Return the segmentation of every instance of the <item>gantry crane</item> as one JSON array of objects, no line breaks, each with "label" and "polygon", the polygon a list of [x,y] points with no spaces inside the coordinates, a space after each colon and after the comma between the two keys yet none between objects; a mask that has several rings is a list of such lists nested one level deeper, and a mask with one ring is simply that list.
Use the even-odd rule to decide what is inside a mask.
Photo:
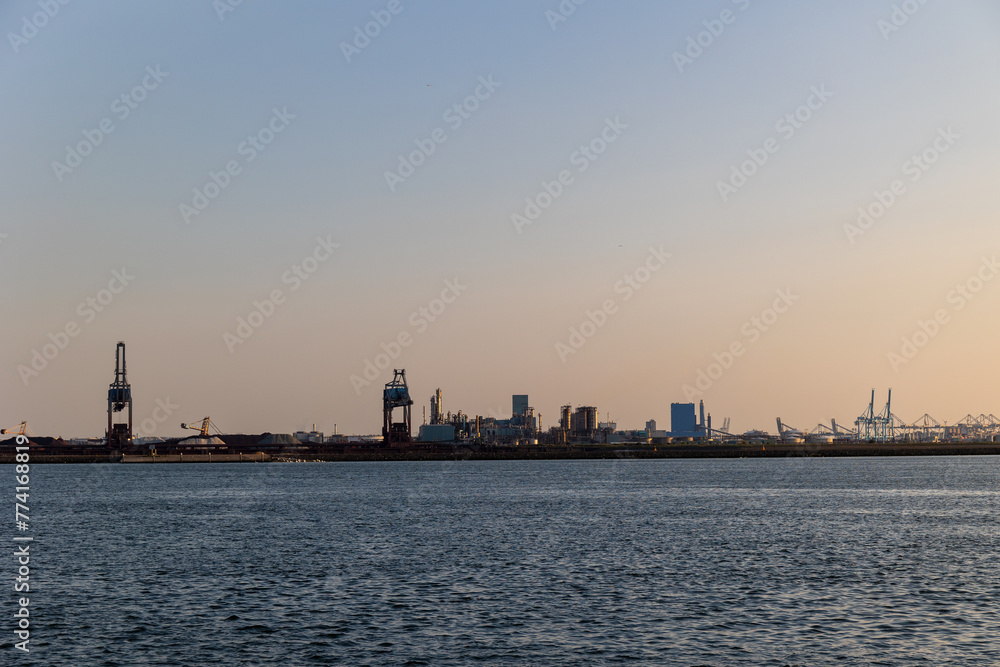
[{"label": "gantry crane", "polygon": [[[409,394],[405,376],[405,370],[394,369],[394,377],[392,381],[385,384],[383,395],[383,444],[390,446],[405,446],[411,442],[411,408],[413,402]],[[393,411],[398,408],[402,408],[403,414],[403,422],[393,422]]]},{"label": "gantry crane", "polygon": [[[130,385],[127,380],[124,341],[118,341],[116,349],[116,359],[115,380],[110,384],[108,392],[108,422],[106,436],[109,448],[116,450],[122,450],[130,448],[132,444],[132,410],[133,404]],[[128,412],[128,423],[114,423],[113,413],[121,412],[127,408]]]}]

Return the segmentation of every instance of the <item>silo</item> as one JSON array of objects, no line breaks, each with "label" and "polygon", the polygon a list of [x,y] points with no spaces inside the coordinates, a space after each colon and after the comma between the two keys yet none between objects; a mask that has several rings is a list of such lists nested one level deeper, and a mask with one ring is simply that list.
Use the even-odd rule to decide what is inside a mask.
[{"label": "silo", "polygon": [[597,431],[597,407],[585,407],[584,410],[585,417],[584,424],[584,429],[589,435]]},{"label": "silo", "polygon": [[563,405],[560,410],[560,428],[569,432],[571,425],[571,413],[572,409],[571,405]]}]

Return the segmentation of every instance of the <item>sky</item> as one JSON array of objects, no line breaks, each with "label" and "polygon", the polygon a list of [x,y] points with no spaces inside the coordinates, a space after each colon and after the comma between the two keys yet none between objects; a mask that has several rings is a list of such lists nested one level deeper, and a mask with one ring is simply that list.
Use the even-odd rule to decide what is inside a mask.
[{"label": "sky", "polygon": [[418,423],[434,389],[442,388],[445,411],[509,417],[512,394],[528,394],[544,428],[557,424],[559,405],[592,405],[622,428],[669,427],[669,403],[704,400],[717,428],[728,416],[733,433],[783,423],[806,431],[820,422],[854,423],[876,389],[876,411],[893,389],[892,411],[908,423],[928,412],[941,422],[1000,411],[996,338],[1000,309],[997,149],[1000,145],[1000,5],[984,0],[943,2],[740,0],[681,2],[575,0],[287,2],[216,0],[70,2],[13,0],[0,4],[0,305],[0,427],[27,421],[37,435],[103,437],[116,342],[125,340],[136,430],[142,435],[179,436],[181,423],[210,416],[223,432],[380,432],[382,385],[405,367]]}]

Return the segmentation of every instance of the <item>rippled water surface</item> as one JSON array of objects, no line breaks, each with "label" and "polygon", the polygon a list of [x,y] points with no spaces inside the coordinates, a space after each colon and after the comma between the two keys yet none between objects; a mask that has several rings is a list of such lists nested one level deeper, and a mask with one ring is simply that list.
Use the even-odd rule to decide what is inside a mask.
[{"label": "rippled water surface", "polygon": [[[464,665],[468,664],[847,665],[1000,665],[1000,564],[998,560],[1000,459],[943,458],[505,462],[33,466],[31,501],[33,525],[32,653],[26,658],[11,649],[13,622],[1,633],[3,664],[74,665]],[[12,571],[10,556],[0,561],[4,573]],[[13,613],[13,592],[2,603]]]}]

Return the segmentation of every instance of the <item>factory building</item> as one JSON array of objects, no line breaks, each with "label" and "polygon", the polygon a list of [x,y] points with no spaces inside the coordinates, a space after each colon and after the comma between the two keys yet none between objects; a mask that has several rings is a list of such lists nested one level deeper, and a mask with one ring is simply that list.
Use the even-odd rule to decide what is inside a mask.
[{"label": "factory building", "polygon": [[512,415],[515,417],[524,415],[529,409],[529,395],[512,395]]},{"label": "factory building", "polygon": [[700,404],[700,422],[696,416],[695,403],[671,403],[671,426],[670,437],[677,438],[705,438],[711,429],[711,421],[706,422],[704,403],[703,400]]},{"label": "factory building", "polygon": [[437,442],[454,442],[456,438],[455,435],[455,427],[451,424],[439,423],[437,424],[424,424],[419,427],[418,441],[426,443]]},{"label": "factory building", "polygon": [[517,429],[524,429],[525,431],[532,432],[537,430],[538,426],[534,408],[529,405],[529,395],[512,395],[512,416],[507,425],[512,428]]},{"label": "factory building", "polygon": [[597,430],[597,408],[592,406],[578,407],[575,412],[570,416],[570,431],[572,435],[577,437],[592,438],[595,434]]},{"label": "factory building", "polygon": [[308,432],[304,431],[296,431],[292,436],[301,443],[324,443],[325,441],[324,433],[317,431],[315,423],[312,426],[312,430]]},{"label": "factory building", "polygon": [[419,427],[417,441],[423,443],[447,443],[470,438],[479,438],[481,434],[481,418],[471,419],[461,411],[454,413],[444,411],[442,391],[439,387],[430,398],[431,415],[429,424],[425,410],[424,417],[424,423]]},{"label": "factory building", "polygon": [[671,403],[671,435],[675,437],[696,437],[699,433],[697,427],[695,407],[694,403]]},{"label": "factory building", "polygon": [[668,431],[657,429],[657,425],[655,420],[650,420],[646,422],[646,438],[653,439],[664,439],[670,436]]}]

